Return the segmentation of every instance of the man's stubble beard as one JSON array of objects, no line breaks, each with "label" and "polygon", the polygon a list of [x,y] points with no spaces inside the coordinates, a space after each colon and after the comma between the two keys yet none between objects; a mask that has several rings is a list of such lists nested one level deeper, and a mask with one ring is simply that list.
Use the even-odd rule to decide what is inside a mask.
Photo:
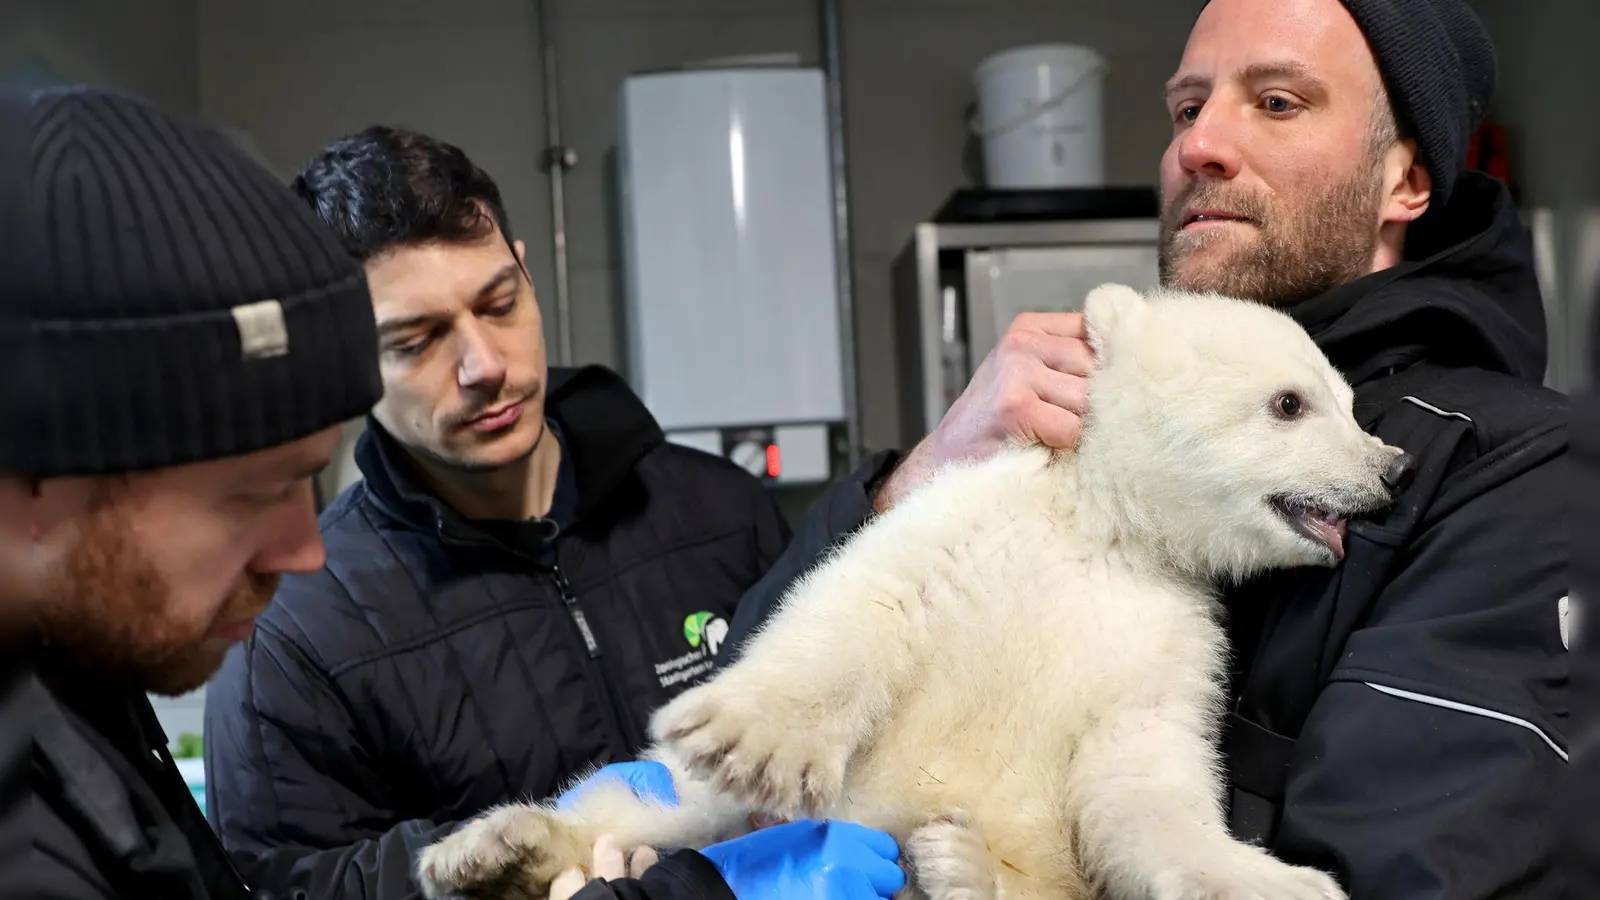
[{"label": "man's stubble beard", "polygon": [[[545,398],[543,382],[535,382],[532,387],[507,392],[493,401],[455,412],[439,420],[431,442],[415,431],[401,433],[385,423],[386,430],[417,460],[437,470],[471,476],[488,474],[527,462],[539,450],[548,429],[543,415]],[[519,425],[532,420],[529,407],[538,406],[537,433],[528,448],[509,460],[486,461],[474,456],[471,449],[453,447],[449,436],[462,434],[469,445],[473,439],[466,431],[471,421],[486,410],[518,396],[524,397],[524,414]]]},{"label": "man's stubble beard", "polygon": [[526,449],[510,459],[490,462],[475,458],[465,453],[455,453],[447,454],[436,452],[428,448],[413,448],[413,450],[433,463],[437,467],[464,475],[480,475],[500,471],[528,462],[541,447],[548,428],[542,416],[537,423],[537,430],[534,439]]},{"label": "man's stubble beard", "polygon": [[[1191,291],[1210,291],[1279,307],[1290,307],[1370,273],[1376,251],[1379,207],[1382,201],[1382,155],[1371,151],[1364,163],[1347,179],[1334,185],[1296,209],[1273,204],[1227,181],[1193,180],[1175,196],[1164,200],[1160,226],[1160,278],[1163,285]],[[1190,207],[1223,209],[1250,219],[1256,224],[1212,226],[1216,231],[1190,235],[1181,231],[1183,213]],[[1219,254],[1211,245],[1240,241],[1233,251]],[[1242,228],[1255,230],[1249,237],[1226,232]]]},{"label": "man's stubble beard", "polygon": [[52,651],[78,667],[110,679],[107,685],[130,686],[163,696],[178,696],[201,687],[220,667],[229,644],[206,634],[214,625],[260,613],[275,594],[279,577],[246,572],[221,605],[211,607],[203,618],[186,617],[174,604],[174,590],[131,538],[133,524],[127,511],[109,503],[96,510],[86,522],[75,544],[43,579],[42,602],[35,615],[38,634]]}]

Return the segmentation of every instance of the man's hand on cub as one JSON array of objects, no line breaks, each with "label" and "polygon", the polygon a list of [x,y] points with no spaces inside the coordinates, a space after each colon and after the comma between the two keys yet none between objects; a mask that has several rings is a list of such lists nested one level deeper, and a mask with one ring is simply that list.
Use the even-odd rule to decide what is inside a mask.
[{"label": "man's hand on cub", "polygon": [[579,868],[568,869],[551,882],[548,900],[568,900],[582,889],[590,879],[614,880],[625,877],[638,878],[659,860],[657,852],[650,847],[639,847],[626,852],[609,836],[602,836],[593,847],[593,859],[588,873]]},{"label": "man's hand on cub", "polygon": [[949,461],[988,459],[1010,440],[1026,444],[1041,443],[1057,449],[1074,449],[1082,430],[1081,416],[1087,411],[1087,380],[1095,365],[1081,313],[1020,313],[979,367],[967,387],[928,436],[909,453],[883,483],[872,500],[879,513],[893,506]]}]

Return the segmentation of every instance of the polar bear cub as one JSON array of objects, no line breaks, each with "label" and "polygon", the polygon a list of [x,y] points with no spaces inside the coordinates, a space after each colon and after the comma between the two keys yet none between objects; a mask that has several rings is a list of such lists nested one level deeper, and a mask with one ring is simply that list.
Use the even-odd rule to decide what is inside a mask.
[{"label": "polar bear cub", "polygon": [[1086,324],[1098,360],[1083,437],[1075,454],[1016,446],[985,462],[949,466],[800,580],[732,666],[657,711],[649,754],[674,770],[681,804],[671,809],[635,798],[621,783],[600,787],[566,811],[529,803],[500,806],[424,851],[417,871],[426,896],[543,898],[556,873],[587,862],[592,844],[604,832],[624,846],[701,847],[749,831],[751,814],[848,819],[885,830],[899,839],[910,893],[937,900],[1069,900],[1082,897],[1332,900],[1346,896],[1326,873],[1289,865],[1231,837],[1226,827],[1216,737],[1223,708],[1225,635],[1218,621],[1218,585],[1275,567],[1333,566],[1342,558],[1346,519],[1392,503],[1385,476],[1403,453],[1365,433],[1352,417],[1352,391],[1302,329],[1281,311],[1224,297],[1105,285],[1086,297]]}]

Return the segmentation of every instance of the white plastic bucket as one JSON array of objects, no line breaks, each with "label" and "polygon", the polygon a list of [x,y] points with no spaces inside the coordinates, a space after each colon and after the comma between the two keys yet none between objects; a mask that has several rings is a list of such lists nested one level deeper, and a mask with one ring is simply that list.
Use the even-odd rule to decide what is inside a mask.
[{"label": "white plastic bucket", "polygon": [[989,56],[974,72],[979,108],[970,129],[982,139],[986,184],[993,188],[1104,187],[1103,95],[1104,61],[1093,49],[1076,45],[1054,44],[1018,47]]}]

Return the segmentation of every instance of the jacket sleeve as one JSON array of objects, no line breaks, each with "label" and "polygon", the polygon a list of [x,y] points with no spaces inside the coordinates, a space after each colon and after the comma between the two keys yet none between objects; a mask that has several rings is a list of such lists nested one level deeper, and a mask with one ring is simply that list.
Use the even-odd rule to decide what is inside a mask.
[{"label": "jacket sleeve", "polygon": [[[1571,730],[1572,772],[1563,810],[1570,829],[1569,846],[1573,883],[1569,886],[1572,897],[1600,897],[1600,820],[1592,812],[1600,807],[1600,719],[1594,712],[1600,708],[1600,657],[1595,651],[1593,624],[1574,623],[1572,642],[1581,648],[1572,655],[1572,680],[1579,712]],[[1572,564],[1575,569],[1571,618],[1593,621],[1595,604],[1591,598],[1600,597],[1600,316],[1593,317],[1591,332],[1591,383],[1575,396],[1571,421],[1574,508],[1571,514],[1573,540]],[[1600,296],[1596,296],[1595,306],[1600,309]]]},{"label": "jacket sleeve", "polygon": [[807,573],[829,551],[852,535],[872,514],[872,492],[878,482],[899,461],[895,451],[882,451],[867,460],[853,472],[833,485],[809,510],[799,529],[787,543],[787,547],[761,578],[742,596],[730,626],[728,644],[732,652],[723,654],[723,666],[738,658],[744,642],[770,616],[790,585]]},{"label": "jacket sleeve", "polygon": [[1287,860],[1319,866],[1338,876],[1354,900],[1483,900],[1513,896],[1533,900],[1562,896],[1560,790],[1565,778],[1568,664],[1560,611],[1567,592],[1566,457],[1558,456],[1458,505],[1423,528],[1362,627],[1351,635],[1340,661],[1311,710],[1291,757],[1275,851]]},{"label": "jacket sleeve", "polygon": [[754,492],[752,518],[757,571],[766,573],[778,562],[794,537],[790,524],[772,494],[762,486],[757,485]]},{"label": "jacket sleeve", "polygon": [[354,719],[319,667],[289,637],[260,625],[245,645],[235,648],[207,690],[205,720],[206,803],[208,817],[244,879],[260,895],[351,900],[397,900],[421,896],[411,876],[413,860],[428,845],[460,823],[407,818],[389,799],[380,765],[368,757]]},{"label": "jacket sleeve", "polygon": [[590,880],[571,900],[738,900],[711,861],[693,850],[681,850],[663,857],[637,879]]}]

